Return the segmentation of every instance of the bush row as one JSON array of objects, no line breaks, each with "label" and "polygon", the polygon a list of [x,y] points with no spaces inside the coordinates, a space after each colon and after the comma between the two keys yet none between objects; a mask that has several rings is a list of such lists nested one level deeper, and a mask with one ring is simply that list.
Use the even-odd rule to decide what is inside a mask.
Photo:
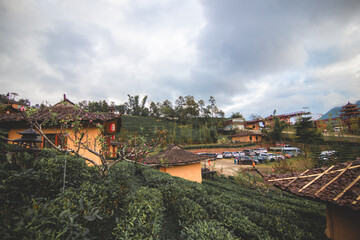
[{"label": "bush row", "polygon": [[0,180],[0,188],[3,192],[0,196],[0,234],[3,239],[325,239],[324,231],[325,225],[324,206],[275,190],[259,190],[242,186],[230,179],[216,177],[212,180],[205,180],[201,184],[174,177],[147,167],[121,162],[111,169],[106,177],[102,177],[94,168],[86,166],[82,160],[72,156],[60,154],[53,151],[43,151],[36,157],[24,154],[11,159],[1,157]]}]

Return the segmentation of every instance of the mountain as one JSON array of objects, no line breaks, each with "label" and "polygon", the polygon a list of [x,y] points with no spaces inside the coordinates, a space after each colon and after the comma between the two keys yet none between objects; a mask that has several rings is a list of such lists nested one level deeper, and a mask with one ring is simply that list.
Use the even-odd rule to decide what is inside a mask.
[{"label": "mountain", "polygon": [[[340,107],[335,107],[330,110],[326,113],[320,118],[317,120],[322,120],[329,119],[331,116],[331,118],[335,118],[339,117],[340,113],[341,108],[342,109],[341,105]],[[360,108],[360,100],[358,100],[358,101],[354,103],[357,104]]]}]

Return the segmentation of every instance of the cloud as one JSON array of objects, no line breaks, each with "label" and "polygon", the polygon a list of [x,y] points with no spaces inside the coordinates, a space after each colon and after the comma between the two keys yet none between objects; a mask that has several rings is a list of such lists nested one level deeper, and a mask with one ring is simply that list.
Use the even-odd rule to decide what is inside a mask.
[{"label": "cloud", "polygon": [[[262,114],[278,108],[282,111],[294,111],[299,110],[306,105],[311,105],[315,111],[323,110],[330,97],[319,98],[318,95],[327,96],[326,91],[333,90],[339,93],[338,102],[353,96],[354,92],[350,91],[342,91],[344,83],[351,89],[360,90],[359,85],[355,83],[358,78],[354,77],[354,72],[347,69],[336,74],[330,74],[333,81],[324,84],[324,79],[319,76],[318,71],[328,71],[336,66],[343,65],[350,59],[354,60],[354,64],[360,63],[356,56],[359,52],[360,33],[359,28],[359,9],[360,3],[356,1],[301,1],[295,2],[273,1],[228,1],[224,2],[216,1],[202,1],[207,24],[198,41],[199,59],[197,71],[211,74],[213,81],[207,83],[219,86],[218,91],[223,91],[230,95],[224,103],[230,111],[241,111],[248,115],[252,113]],[[342,85],[338,89],[335,85]]]},{"label": "cloud", "polygon": [[127,94],[149,96],[148,101],[161,102],[167,99],[173,102],[180,96],[192,95],[198,100],[208,100],[210,96],[215,97],[218,105],[228,116],[233,112],[241,112],[246,116],[252,114],[269,115],[276,109],[280,113],[296,111],[306,106],[315,112],[325,112],[334,105],[339,105],[344,102],[358,100],[360,68],[360,2],[355,0],[338,1],[334,0],[288,2],[279,0],[267,1],[162,0],[148,1],[144,0],[70,1],[13,1],[0,1],[0,81],[4,92],[18,92],[21,97],[29,98],[33,103],[48,101],[53,104],[60,100],[64,92],[74,102],[85,100],[110,100],[120,104],[127,100]]}]

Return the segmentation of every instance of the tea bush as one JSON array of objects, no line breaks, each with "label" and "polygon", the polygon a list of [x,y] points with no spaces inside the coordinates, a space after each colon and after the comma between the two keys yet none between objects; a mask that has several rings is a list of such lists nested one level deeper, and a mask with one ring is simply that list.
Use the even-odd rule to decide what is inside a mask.
[{"label": "tea bush", "polygon": [[[97,170],[88,166],[80,159],[73,156],[60,154],[53,151],[42,151],[38,156],[18,155],[14,158],[4,157],[0,158],[0,235],[2,239],[310,239],[326,239],[324,232],[326,222],[324,205],[299,198],[281,191],[270,188],[258,189],[250,186],[243,186],[231,179],[216,177],[212,180],[205,180],[201,184],[174,177],[148,167],[136,165],[126,162],[120,162],[108,172],[107,176],[101,176]],[[65,188],[63,188],[65,160],[66,162]]]}]

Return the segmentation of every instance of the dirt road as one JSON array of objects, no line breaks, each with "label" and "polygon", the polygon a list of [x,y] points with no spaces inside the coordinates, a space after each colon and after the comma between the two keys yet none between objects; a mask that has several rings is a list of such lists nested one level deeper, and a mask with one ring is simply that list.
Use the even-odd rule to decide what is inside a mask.
[{"label": "dirt road", "polygon": [[[250,165],[242,165],[234,164],[234,159],[233,158],[229,159],[218,159],[215,161],[210,161],[211,166],[210,167],[208,161],[206,161],[202,162],[203,167],[205,167],[209,168],[214,171],[217,171],[219,175],[222,174],[226,176],[235,176],[240,169],[254,168]],[[272,168],[267,165],[259,164],[261,165],[256,165],[256,169],[257,167],[262,173],[267,174],[271,174],[272,170]]]}]

